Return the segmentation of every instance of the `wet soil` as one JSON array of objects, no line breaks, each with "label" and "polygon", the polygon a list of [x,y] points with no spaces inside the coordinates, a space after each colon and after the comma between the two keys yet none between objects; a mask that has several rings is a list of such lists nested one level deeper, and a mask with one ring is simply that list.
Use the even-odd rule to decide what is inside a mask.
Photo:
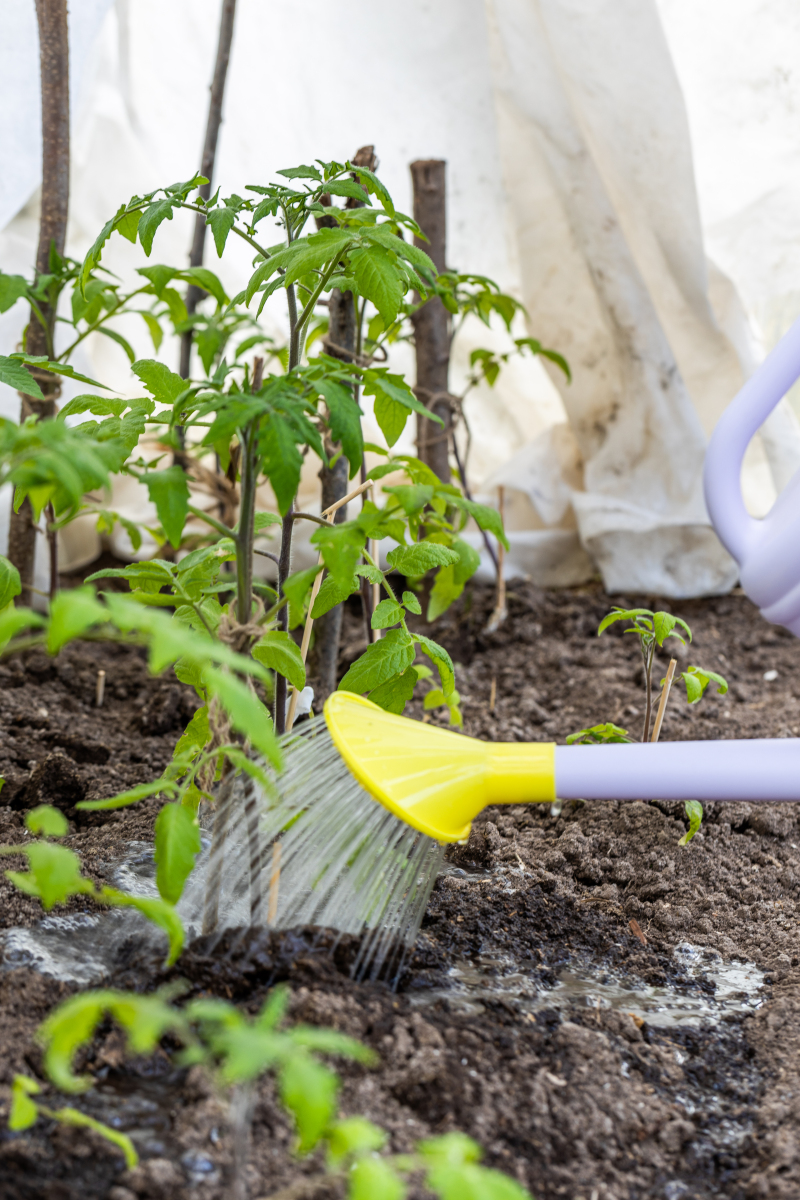
[{"label": "wet soil", "polygon": [[[194,993],[218,994],[254,1010],[278,979],[291,983],[291,1019],[337,1027],[371,1044],[382,1058],[377,1070],[342,1063],[342,1113],[364,1113],[385,1127],[397,1152],[429,1134],[459,1127],[482,1143],[488,1162],[522,1181],[539,1200],[595,1200],[794,1197],[800,1193],[800,816],[791,805],[709,804],[701,831],[687,847],[677,845],[688,824],[680,804],[606,803],[488,809],[476,822],[468,844],[451,851],[397,990],[348,980],[355,945],[315,931],[278,935],[259,930],[227,939],[212,952],[202,938],[188,948],[175,970]],[[24,841],[23,810],[42,801],[59,804],[71,822],[69,839],[92,878],[108,881],[129,842],[149,839],[158,804],[80,817],[75,800],[106,795],[157,775],[192,707],[192,698],[174,682],[150,679],[136,650],[80,644],[52,660],[38,654],[0,668],[1,840]],[[508,619],[494,635],[484,633],[493,597],[485,588],[467,592],[435,630],[458,664],[466,733],[492,740],[559,740],[587,725],[610,719],[635,733],[641,725],[643,689],[636,645],[615,629],[596,639],[597,624],[612,602],[671,607],[650,597],[607,598],[596,588],[546,593],[518,581],[511,588]],[[132,1134],[143,1157],[139,1169],[126,1173],[118,1157],[83,1131],[58,1129],[46,1122],[0,1140],[0,1197],[51,1200],[222,1197],[230,1185],[232,1148],[225,1101],[197,1071],[176,1073],[165,1053],[132,1063],[110,1027],[96,1038],[85,1064],[99,1082],[78,1104]],[[691,708],[674,692],[662,732],[663,739],[796,736],[800,730],[800,642],[764,623],[743,595],[675,605],[694,630],[693,645],[676,657],[726,674],[732,689]],[[0,1086],[5,1103],[14,1071],[39,1074],[36,1025],[73,986],[13,965],[0,973]],[[316,1180],[322,1164],[292,1158],[290,1130],[267,1080],[257,1089],[248,1195],[331,1198],[342,1193]],[[158,958],[126,946],[111,983],[145,990],[165,981]],[[608,1002],[615,993],[697,997],[706,1016],[695,1020]],[[37,904],[2,882],[2,926],[29,925],[41,917]],[[718,979],[738,962],[759,967],[761,987],[722,1002]],[[355,612],[347,617],[341,667],[359,653],[360,625]],[[106,705],[93,708],[97,669],[107,670]],[[564,985],[582,973],[597,982],[595,991]]]}]

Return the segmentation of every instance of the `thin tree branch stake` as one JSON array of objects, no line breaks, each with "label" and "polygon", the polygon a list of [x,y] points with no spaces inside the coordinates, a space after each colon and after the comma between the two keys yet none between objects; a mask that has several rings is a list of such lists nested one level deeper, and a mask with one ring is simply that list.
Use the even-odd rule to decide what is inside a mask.
[{"label": "thin tree branch stake", "polygon": [[661,695],[651,738],[651,742],[656,743],[659,737],[677,664],[677,660],[673,658],[669,663]]},{"label": "thin tree branch stake", "polygon": [[[300,649],[302,660],[306,662],[313,623],[313,619],[311,615],[316,598],[322,583],[322,571],[320,571],[313,582],[307,616]],[[327,508],[321,515],[332,524],[337,510],[345,505],[373,485],[373,481],[366,481]],[[298,688],[293,687],[286,719],[286,732],[291,731],[294,723],[299,696]],[[323,556],[320,552],[317,565],[323,565]]]},{"label": "thin tree branch stake", "polygon": [[106,673],[104,670],[100,669],[97,673],[96,688],[96,707],[103,707]]},{"label": "thin tree branch stake", "polygon": [[[376,583],[372,585],[372,611],[374,612],[380,601],[380,584]],[[379,565],[379,557],[378,540],[372,539],[370,543],[370,554],[374,562]],[[381,636],[381,629],[371,629],[372,642],[377,642]]]}]

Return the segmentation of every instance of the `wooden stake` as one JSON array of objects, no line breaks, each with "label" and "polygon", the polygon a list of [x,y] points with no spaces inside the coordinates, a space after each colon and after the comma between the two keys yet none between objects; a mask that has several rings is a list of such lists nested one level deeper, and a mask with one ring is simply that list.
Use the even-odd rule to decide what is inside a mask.
[{"label": "wooden stake", "polygon": [[[313,623],[311,613],[322,582],[323,571],[320,571],[313,582],[307,616],[300,649],[302,660],[306,662]],[[336,511],[363,492],[373,486],[373,481],[366,481],[342,498],[323,511],[321,515],[327,519],[329,523],[333,523]],[[294,723],[299,696],[298,690],[293,687],[286,719],[286,732],[290,732]],[[318,565],[323,565],[323,555],[319,554]]]},{"label": "wooden stake", "polygon": [[272,854],[272,867],[270,879],[268,906],[268,926],[273,927],[277,917],[281,867],[281,842],[277,840],[273,843]]},{"label": "wooden stake", "polygon": [[651,742],[656,743],[659,737],[665,713],[671,687],[677,663],[677,659],[672,658],[669,663],[661,695],[651,738]]},{"label": "wooden stake", "polygon": [[[380,583],[372,584],[372,608],[373,614],[380,601]],[[377,540],[372,539],[370,543],[370,554],[376,565],[379,561],[379,552]],[[381,630],[377,629],[371,629],[372,642],[377,642],[381,636]]]},{"label": "wooden stake", "polygon": [[103,707],[105,685],[106,673],[103,669],[98,670],[96,684],[96,707]]},{"label": "wooden stake", "polygon": [[489,704],[489,708],[490,712],[494,712],[496,700],[497,682],[496,677],[493,675],[491,682]]}]

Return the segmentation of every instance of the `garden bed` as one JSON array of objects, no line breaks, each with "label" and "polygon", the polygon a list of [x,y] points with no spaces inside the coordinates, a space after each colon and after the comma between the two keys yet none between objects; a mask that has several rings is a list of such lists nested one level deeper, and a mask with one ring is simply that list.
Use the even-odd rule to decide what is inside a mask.
[{"label": "garden bed", "polygon": [[[677,844],[687,825],[681,804],[566,803],[558,816],[547,806],[487,810],[476,822],[468,845],[451,851],[397,993],[348,981],[346,944],[331,957],[321,938],[254,933],[228,958],[197,941],[173,970],[193,988],[256,1007],[276,979],[289,979],[293,1018],[346,1030],[373,1046],[382,1057],[379,1069],[343,1065],[342,1111],[365,1114],[388,1130],[398,1152],[431,1133],[459,1127],[484,1145],[487,1161],[521,1180],[539,1200],[594,1200],[795,1197],[800,1189],[800,977],[796,915],[800,901],[800,816],[792,806],[708,804],[702,829],[686,848]],[[22,842],[24,809],[42,802],[58,804],[72,822],[68,841],[95,882],[110,882],[131,847],[150,839],[157,801],[110,813],[76,814],[74,803],[111,794],[158,775],[193,707],[191,693],[173,682],[151,679],[137,650],[82,643],[51,660],[39,652],[0,667],[0,772],[7,781],[0,798],[0,840]],[[597,588],[545,593],[519,581],[510,588],[508,619],[495,635],[483,634],[493,599],[488,589],[473,588],[437,623],[436,636],[456,660],[466,733],[491,740],[559,740],[587,725],[611,720],[636,734],[643,716],[638,644],[615,629],[597,640],[596,626],[612,602],[657,605],[651,598],[607,598]],[[119,1034],[104,1026],[87,1063],[100,1083],[79,1105],[132,1134],[143,1159],[139,1168],[126,1174],[117,1155],[84,1131],[39,1125],[0,1141],[0,1194],[10,1200],[222,1198],[227,1185],[232,1146],[224,1106],[197,1071],[176,1074],[164,1054],[145,1061],[125,1061]],[[664,739],[796,736],[800,730],[800,642],[763,621],[743,595],[674,605],[695,632],[690,660],[727,676],[731,691],[690,708],[675,692],[661,733]],[[15,1071],[37,1072],[40,1059],[32,1037],[39,1022],[74,987],[7,960],[0,976],[0,1055],[4,1096]],[[337,1187],[313,1182],[322,1164],[291,1158],[291,1133],[268,1082],[262,1083],[254,1115],[250,1196],[333,1197]],[[147,990],[165,978],[156,959],[123,945],[112,984]],[[42,917],[38,904],[1,881],[2,927],[30,926]],[[354,612],[346,622],[342,667],[364,649]],[[106,670],[106,704],[93,707],[97,669]]]}]

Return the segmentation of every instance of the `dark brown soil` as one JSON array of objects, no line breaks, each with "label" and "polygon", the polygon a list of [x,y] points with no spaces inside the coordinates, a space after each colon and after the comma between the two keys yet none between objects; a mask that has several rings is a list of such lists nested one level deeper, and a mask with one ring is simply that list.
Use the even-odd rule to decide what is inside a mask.
[{"label": "dark brown soil", "polygon": [[[459,1127],[482,1143],[488,1161],[524,1182],[538,1199],[594,1200],[795,1197],[800,1193],[800,972],[796,929],[800,888],[800,816],[792,806],[709,804],[702,830],[687,848],[677,844],[687,825],[679,804],[567,804],[557,817],[545,806],[488,810],[475,824],[468,846],[451,851],[448,872],[439,879],[398,992],[348,980],[354,946],[309,932],[279,936],[256,931],[209,952],[202,940],[189,947],[176,969],[194,991],[221,995],[254,1009],[279,978],[292,984],[292,1018],[337,1027],[373,1045],[382,1058],[376,1071],[343,1064],[342,1112],[365,1114],[385,1127],[397,1152],[429,1134]],[[61,805],[72,824],[69,842],[93,877],[105,880],[128,843],[149,838],[156,803],[76,821],[76,799],[105,795],[156,775],[193,703],[178,685],[151,679],[134,650],[82,645],[52,660],[38,654],[0,669],[0,772],[6,777],[0,833],[5,842],[23,841],[22,810],[43,800]],[[458,663],[466,733],[496,740],[562,740],[573,730],[608,719],[637,732],[643,710],[638,652],[630,635],[593,636],[611,602],[597,588],[545,593],[518,582],[509,598],[509,618],[495,635],[484,635],[492,595],[477,588],[439,622],[437,633]],[[90,1134],[40,1125],[0,1141],[0,1197],[50,1200],[222,1198],[230,1182],[231,1145],[225,1102],[197,1072],[177,1074],[163,1054],[145,1062],[126,1063],[118,1034],[108,1029],[97,1039],[87,1062],[99,1084],[79,1105],[135,1133],[143,1164],[133,1173]],[[696,634],[685,660],[722,672],[732,683],[727,697],[709,696],[691,711],[674,692],[662,738],[795,737],[800,727],[800,642],[764,623],[743,595],[676,605]],[[718,1010],[721,1020],[662,1028],[580,998],[532,1010],[513,989],[494,988],[465,1004],[451,969],[489,980],[512,971],[546,989],[568,967],[641,988],[669,985],[676,993],[714,998],[713,979],[686,971],[685,943],[697,948],[696,959],[752,962],[766,972],[761,1008],[743,1012]],[[254,1119],[250,1197],[340,1195],[313,1182],[321,1162],[292,1159],[290,1131],[267,1081],[259,1089]],[[0,1032],[3,1096],[15,1071],[39,1072],[35,1027],[70,988],[28,969],[0,972]],[[112,983],[146,989],[165,979],[153,956],[126,955]],[[2,882],[3,925],[30,924],[40,916],[37,904]],[[348,620],[342,666],[359,652],[360,625],[354,613]],[[107,705],[99,712],[92,705],[97,668],[107,671]]]}]

